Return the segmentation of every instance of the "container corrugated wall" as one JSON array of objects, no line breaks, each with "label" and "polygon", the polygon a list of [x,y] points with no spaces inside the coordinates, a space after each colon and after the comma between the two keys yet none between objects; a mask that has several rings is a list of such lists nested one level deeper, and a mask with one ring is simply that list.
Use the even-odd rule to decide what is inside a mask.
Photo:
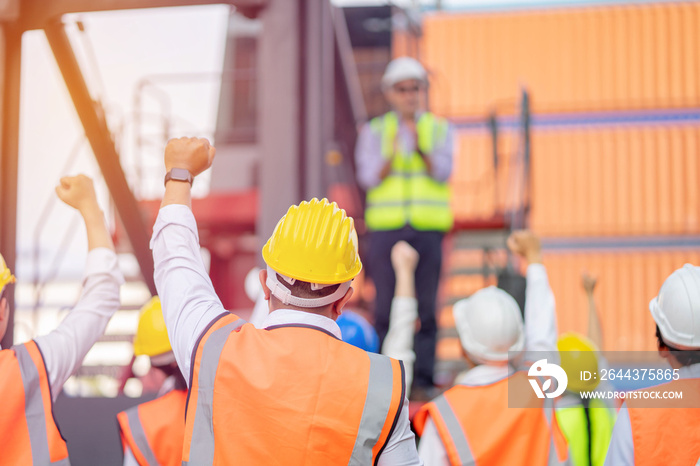
[{"label": "container corrugated wall", "polygon": [[653,320],[648,309],[649,301],[656,295],[667,276],[685,263],[700,264],[700,250],[643,250],[619,252],[609,251],[546,252],[544,259],[552,288],[556,298],[559,332],[576,331],[585,334],[587,330],[587,300],[581,285],[581,272],[585,270],[599,278],[595,293],[598,310],[604,334],[604,349],[608,351],[652,351],[656,349],[655,328]]},{"label": "container corrugated wall", "polygon": [[556,112],[695,107],[700,105],[700,3],[666,3],[662,4],[580,8],[504,13],[460,14],[436,14],[425,17],[421,57],[432,73],[431,106],[436,113],[451,117],[480,115],[495,105],[511,106],[517,101],[519,88],[524,85],[532,92],[534,111],[539,112]]},{"label": "container corrugated wall", "polygon": [[[581,284],[581,272],[586,271],[599,279],[594,295],[604,334],[604,351],[652,351],[656,349],[655,326],[648,309],[649,301],[656,295],[667,276],[685,263],[700,264],[700,249],[677,249],[673,250],[628,250],[624,251],[602,250],[545,251],[544,261],[556,302],[559,333],[574,331],[586,334],[588,330],[588,314],[587,299]],[[443,279],[443,292],[451,296],[466,296],[488,285],[495,285],[495,276],[485,279],[481,276],[450,276]],[[483,252],[476,250],[461,250],[448,257],[452,267],[479,267],[483,260]],[[459,345],[455,337],[441,339],[438,352],[441,359],[460,359]],[[439,328],[449,328],[455,326],[450,306],[445,306],[439,311]]]},{"label": "container corrugated wall", "polygon": [[589,236],[697,234],[700,230],[700,216],[698,144],[700,140],[700,127],[695,126],[624,127],[565,130],[538,130],[533,133],[532,177],[533,181],[531,224],[534,230],[545,236]]},{"label": "container corrugated wall", "polygon": [[484,131],[470,131],[456,132],[453,171],[450,180],[452,191],[452,208],[457,221],[491,219],[495,213],[518,206],[521,200],[519,194],[514,190],[508,188],[512,185],[523,181],[515,178],[521,173],[514,164],[515,138],[511,131],[499,136],[499,149],[498,168],[494,168],[491,139],[489,134]]},{"label": "container corrugated wall", "polygon": [[[609,236],[700,234],[700,161],[698,155],[700,144],[700,126],[603,127],[556,129],[535,129],[532,139],[532,197],[531,226],[539,234],[545,236]],[[458,221],[491,218],[499,206],[516,204],[516,199],[506,199],[509,173],[509,156],[501,156],[499,174],[501,191],[497,193],[489,137],[486,132],[461,131],[456,138],[455,163],[451,182],[453,190],[452,206]],[[500,140],[504,155],[514,152],[514,140],[511,135]]]},{"label": "container corrugated wall", "polygon": [[[507,161],[517,148],[513,131],[504,131],[499,140],[501,156],[498,172],[494,171],[488,133],[465,122],[494,110],[500,115],[517,113],[520,88],[527,88],[531,94],[536,123],[532,130],[532,206],[529,223],[539,235],[548,238],[575,238],[576,250],[545,249],[545,261],[557,303],[559,331],[587,332],[587,307],[580,276],[584,269],[600,278],[596,296],[603,327],[605,351],[655,350],[654,325],[648,310],[649,300],[656,295],[667,275],[687,262],[700,265],[700,248],[687,245],[688,235],[700,235],[700,156],[700,126],[697,122],[697,110],[700,106],[700,2],[559,8],[552,10],[467,14],[440,13],[425,17],[420,57],[431,73],[430,109],[463,125],[457,130],[452,205],[457,221],[488,219],[515,200],[505,199],[511,174]],[[442,294],[452,297],[463,296],[495,281],[492,277],[450,275],[443,279]],[[484,264],[479,251],[454,251],[446,262],[453,268],[477,268]],[[439,342],[438,353],[443,360],[460,359],[459,342],[450,329]],[[442,329],[454,326],[450,306],[444,306],[439,317]],[[613,236],[622,249],[593,249],[603,243],[594,239]],[[626,247],[628,238],[650,237],[645,250]],[[640,123],[639,110],[650,110]],[[567,122],[561,121],[561,114],[567,114]],[[665,248],[648,245],[669,244]]]}]

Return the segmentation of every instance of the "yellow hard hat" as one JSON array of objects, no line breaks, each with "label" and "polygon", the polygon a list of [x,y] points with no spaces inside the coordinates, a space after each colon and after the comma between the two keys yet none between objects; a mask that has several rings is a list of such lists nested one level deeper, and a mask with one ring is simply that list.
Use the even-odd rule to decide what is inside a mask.
[{"label": "yellow hard hat", "polygon": [[262,255],[267,265],[278,274],[294,279],[319,284],[336,284],[348,282],[360,273],[362,266],[358,252],[358,241],[353,219],[347,216],[344,210],[339,208],[335,202],[331,203],[326,199],[319,200],[315,198],[310,201],[291,206],[287,212],[279,221],[272,235],[263,248]]},{"label": "yellow hard hat", "polygon": [[[557,347],[560,353],[561,366],[567,374],[568,380],[567,390],[574,392],[591,391],[595,389],[599,383],[600,377],[598,373],[597,346],[588,338],[578,333],[572,332],[563,334],[558,340]],[[586,371],[590,372],[592,376],[587,380],[581,376],[581,371]]]},{"label": "yellow hard hat", "polygon": [[6,285],[11,283],[15,283],[15,277],[7,266],[3,256],[0,253],[0,293],[3,291]]},{"label": "yellow hard hat", "polygon": [[160,300],[158,296],[154,296],[142,307],[137,330],[133,345],[135,356],[145,355],[152,357],[160,355],[172,351],[162,311]]}]

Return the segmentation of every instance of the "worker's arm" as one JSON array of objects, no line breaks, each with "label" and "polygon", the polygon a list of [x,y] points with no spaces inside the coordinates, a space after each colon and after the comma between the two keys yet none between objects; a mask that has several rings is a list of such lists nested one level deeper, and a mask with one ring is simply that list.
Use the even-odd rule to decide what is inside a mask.
[{"label": "worker's arm", "polygon": [[47,335],[34,339],[42,352],[51,384],[52,396],[55,401],[67,379],[78,369],[88,351],[103,334],[109,320],[119,306],[119,288],[124,279],[119,269],[114,247],[96,198],[92,180],[84,175],[62,178],[56,192],[59,198],[67,204],[77,209],[83,217],[87,232],[89,250],[82,293],[77,304],[56,329]]},{"label": "worker's arm", "polygon": [[[225,310],[216,294],[201,257],[197,226],[191,210],[191,188],[188,182],[171,180],[167,183],[161,207],[154,227],[151,242],[154,261],[154,279],[161,302],[165,321],[173,351],[185,380],[189,380],[190,357],[197,339],[211,321]],[[215,151],[206,139],[180,138],[168,142],[165,151],[165,165],[167,172],[173,168],[184,168],[195,176],[211,166]]]},{"label": "worker's arm", "polygon": [[373,130],[369,124],[365,124],[360,131],[356,146],[355,155],[356,175],[358,183],[365,191],[377,186],[388,175],[391,170],[391,159],[383,157],[381,145],[381,135]]},{"label": "worker's arm", "polygon": [[407,398],[404,398],[403,406],[396,425],[389,438],[385,447],[377,462],[378,466],[412,466],[423,465],[423,462],[418,455],[416,447],[415,437],[410,427],[410,423],[408,415],[409,409],[409,403]]},{"label": "worker's arm", "polygon": [[512,233],[507,242],[509,249],[514,253],[524,258],[527,262],[527,275],[525,317],[525,351],[556,351],[557,330],[556,325],[555,299],[549,284],[547,273],[542,261],[541,247],[539,239],[535,234],[527,230],[520,230]]},{"label": "worker's arm", "polygon": [[634,444],[629,414],[626,404],[624,402],[618,413],[617,419],[613,430],[605,461],[605,466],[630,465],[635,464],[634,459]]},{"label": "worker's arm", "polygon": [[585,272],[582,275],[582,284],[587,297],[588,311],[588,336],[599,349],[602,348],[603,341],[602,328],[596,306],[594,295],[594,290],[598,280]]},{"label": "worker's arm", "polygon": [[410,387],[412,382],[413,366],[415,359],[413,348],[415,330],[418,317],[417,302],[415,295],[415,271],[419,258],[417,251],[404,241],[400,241],[393,246],[391,253],[391,259],[395,274],[396,280],[395,294],[391,304],[389,328],[381,349],[382,354],[400,360],[404,363],[406,386]]},{"label": "worker's arm", "polygon": [[450,462],[445,447],[431,418],[428,415],[418,447],[418,453],[420,457],[424,462],[426,466],[449,466]]}]

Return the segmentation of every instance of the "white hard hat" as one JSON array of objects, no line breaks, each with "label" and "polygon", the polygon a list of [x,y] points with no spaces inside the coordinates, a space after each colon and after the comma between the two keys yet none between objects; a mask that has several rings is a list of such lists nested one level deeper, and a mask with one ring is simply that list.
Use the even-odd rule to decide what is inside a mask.
[{"label": "white hard hat", "polygon": [[523,350],[524,342],[523,320],[517,302],[506,292],[496,287],[490,286],[475,293],[469,298],[461,300],[454,304],[453,311],[456,325],[463,348],[476,362],[487,363],[507,362],[509,358],[515,356],[511,352],[519,352]]},{"label": "white hard hat", "polygon": [[682,350],[695,350],[700,349],[700,267],[686,264],[681,268],[675,270],[664,282],[657,297],[653,298],[649,304],[649,308],[654,319],[659,328],[664,341],[670,345]]},{"label": "white hard hat", "polygon": [[381,82],[383,89],[387,89],[399,82],[410,79],[415,79],[427,84],[427,73],[424,67],[416,59],[409,57],[398,57],[389,63],[383,76]]}]

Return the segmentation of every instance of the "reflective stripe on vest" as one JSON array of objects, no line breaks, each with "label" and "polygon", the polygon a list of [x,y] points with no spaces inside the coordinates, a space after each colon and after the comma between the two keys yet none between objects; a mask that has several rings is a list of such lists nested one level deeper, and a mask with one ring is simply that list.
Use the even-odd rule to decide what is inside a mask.
[{"label": "reflective stripe on vest", "polygon": [[174,389],[155,399],[121,412],[117,415],[123,446],[130,449],[139,465],[177,466],[181,464],[182,458],[185,423],[185,410],[187,395],[187,390],[181,389]]},{"label": "reflective stripe on vest", "polygon": [[391,408],[393,380],[391,360],[378,354],[372,353],[367,353],[370,359],[369,383],[359,428],[349,465],[365,465],[372,464],[373,447],[379,442],[383,427]]},{"label": "reflective stripe on vest", "polygon": [[[510,377],[488,385],[478,386],[457,385],[432,402],[425,405],[414,417],[414,425],[418,434],[422,435],[428,416],[432,420],[444,446],[451,465],[536,464],[546,464],[551,465],[568,464],[565,441],[554,418],[553,400],[549,399],[540,400],[535,397],[523,373],[516,373]],[[510,408],[508,391],[512,389],[525,396],[522,402],[527,402],[524,408]]]},{"label": "reflective stripe on vest", "polygon": [[466,465],[475,464],[474,457],[468,444],[466,436],[448,401],[442,394],[434,402],[447,428],[452,434],[451,439],[453,442],[460,464]]},{"label": "reflective stripe on vest", "polygon": [[[328,460],[358,466],[376,463],[393,431],[401,413],[405,392],[403,367],[400,362],[381,355],[364,352],[343,342],[319,328],[302,325],[281,325],[259,330],[232,316],[225,316],[211,326],[195,349],[182,464],[230,464],[238,456],[238,461],[244,464],[255,459],[260,465],[279,460],[281,464],[328,464]],[[306,348],[318,348],[319,352],[303,355]],[[255,355],[268,363],[256,364]],[[357,396],[360,386],[364,393],[363,399]],[[315,365],[316,359],[328,365]],[[289,380],[290,375],[301,379]],[[260,437],[261,431],[270,435]]]},{"label": "reflective stripe on vest", "polygon": [[153,451],[150,446],[139,416],[138,405],[129,409],[124,412],[130,433],[130,437],[127,433],[127,442],[137,460],[141,466],[149,465],[154,466],[159,464]]},{"label": "reflective stripe on vest", "polygon": [[[428,174],[426,165],[419,153],[415,152],[409,155],[399,153],[393,160],[391,173],[380,184],[367,192],[366,224],[370,230],[391,230],[401,228],[407,224],[418,230],[429,231],[447,231],[452,227],[453,218],[449,203],[449,184],[437,181]],[[437,141],[443,142],[447,132],[447,123],[426,111],[419,119],[416,125],[418,144],[422,153],[431,154]],[[399,128],[398,117],[393,111],[372,120],[369,125],[381,140],[382,156],[387,159],[393,156],[395,139]]]},{"label": "reflective stripe on vest", "polygon": [[189,462],[183,461],[183,465],[188,464],[212,464],[214,459],[213,403],[214,385],[216,373],[223,348],[231,332],[243,325],[245,321],[240,318],[215,330],[207,339],[203,347],[197,385],[197,403],[194,415],[194,425],[192,433],[189,457],[197,459]]},{"label": "reflective stripe on vest", "polygon": [[549,444],[548,463],[549,466],[556,466],[570,464],[567,457],[560,461],[557,446],[555,442],[557,433],[560,433],[559,428],[555,420],[555,411],[553,398],[545,398],[544,401],[543,410],[550,430],[550,434],[549,436],[550,440]]},{"label": "reflective stripe on vest", "polygon": [[52,410],[52,400],[48,377],[40,350],[33,340],[25,344],[12,347],[19,367],[24,394],[24,414],[28,431],[32,462],[36,465],[57,465],[66,466],[70,465],[66,446],[54,421]]}]

